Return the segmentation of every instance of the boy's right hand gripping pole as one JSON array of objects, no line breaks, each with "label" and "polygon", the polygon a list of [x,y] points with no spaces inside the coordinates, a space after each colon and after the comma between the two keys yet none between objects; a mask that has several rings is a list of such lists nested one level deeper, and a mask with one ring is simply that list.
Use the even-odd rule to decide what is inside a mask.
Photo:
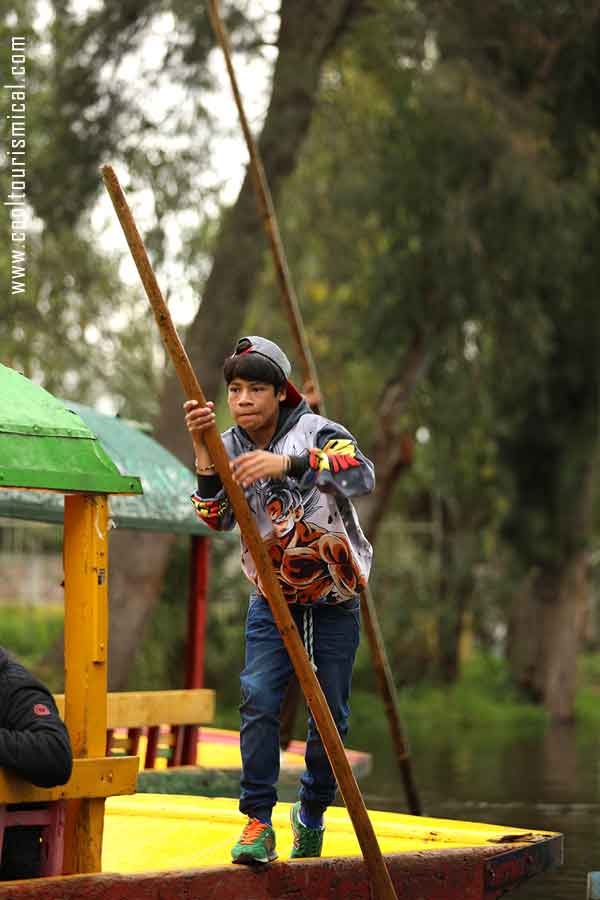
[{"label": "boy's right hand gripping pole", "polygon": [[[310,663],[242,489],[233,479],[226,451],[218,430],[214,427],[205,433],[205,441],[211,459],[227,493],[243,536],[253,558],[264,592],[315,721],[358,839],[377,900],[398,900],[364,803],[327,702]],[[187,399],[193,399],[205,405],[206,399],[173,323],[125,197],[112,167],[103,166],[102,177],[118,217],[156,319],[163,342],[170,356]]]}]

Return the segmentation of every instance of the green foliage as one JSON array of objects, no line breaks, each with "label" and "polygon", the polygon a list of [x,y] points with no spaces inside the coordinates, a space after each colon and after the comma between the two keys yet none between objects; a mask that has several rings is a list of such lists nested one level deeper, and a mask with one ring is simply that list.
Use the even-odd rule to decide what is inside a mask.
[{"label": "green foliage", "polygon": [[578,664],[580,688],[577,695],[576,710],[577,719],[579,723],[592,725],[596,730],[600,721],[600,705],[599,701],[600,691],[600,653],[591,653],[580,656]]},{"label": "green foliage", "polygon": [[60,635],[63,624],[63,607],[42,606],[36,607],[4,603],[0,608],[0,645],[6,648],[24,665],[43,678],[54,691],[62,690],[63,680],[63,673],[58,671],[49,672],[41,671],[40,664],[47,651],[55,642]]},{"label": "green foliage", "polygon": [[476,654],[465,663],[460,680],[447,690],[419,685],[404,692],[403,707],[408,718],[416,720],[421,704],[429,709],[428,727],[435,728],[435,722],[445,720],[458,729],[475,728],[483,722],[492,727],[513,726],[517,728],[543,725],[546,721],[546,714],[536,706],[521,702],[512,683],[509,669],[505,661],[490,655]]},{"label": "green foliage", "polygon": [[[512,687],[510,673],[505,662],[492,656],[477,654],[466,664],[458,681],[450,687],[443,688],[426,681],[414,686],[403,688],[399,694],[399,712],[409,737],[419,742],[426,741],[429,736],[442,732],[451,740],[455,740],[461,744],[468,739],[468,733],[481,734],[484,729],[490,739],[506,730],[513,734],[542,733],[548,718],[539,707],[520,701]],[[366,691],[354,689],[351,701],[351,745],[357,747],[372,747],[384,745],[389,741],[387,721],[380,697]]]}]

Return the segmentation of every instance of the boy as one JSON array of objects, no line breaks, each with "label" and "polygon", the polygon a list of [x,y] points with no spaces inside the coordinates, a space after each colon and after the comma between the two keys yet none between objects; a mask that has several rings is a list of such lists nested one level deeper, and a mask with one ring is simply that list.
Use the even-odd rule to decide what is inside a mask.
[{"label": "boy", "polygon": [[[236,425],[222,435],[235,481],[242,486],[271,559],[342,739],[347,735],[351,674],[359,639],[359,590],[366,585],[372,554],[349,498],[372,491],[374,484],[373,464],[361,454],[352,435],[339,425],[314,413],[289,380],[290,362],[278,345],[257,335],[240,339],[224,366],[229,408]],[[267,863],[277,857],[271,816],[277,797],[275,786],[279,775],[279,718],[283,696],[293,668],[265,597],[251,556],[242,538],[242,569],[254,586],[247,614],[245,664],[241,677],[240,740],[242,759],[240,809],[249,819],[231,854],[234,863]],[[323,814],[335,797],[335,779],[315,724],[309,713],[305,761],[298,801],[292,808],[291,820],[294,842],[291,858],[320,857],[324,833]],[[208,455],[203,435],[215,422],[214,403],[201,407],[194,401],[185,402],[186,422],[195,449],[198,489],[191,499],[200,518],[214,530],[229,530],[235,525],[232,509]]]},{"label": "boy", "polygon": [[[70,740],[65,726],[60,718],[52,695],[47,688],[24,667],[11,657],[5,649],[0,646],[0,767],[9,769],[35,785],[49,787],[66,783],[71,775],[72,755]],[[40,860],[40,828],[15,826],[6,829],[4,845],[1,849],[0,880],[9,880],[39,876]]]}]

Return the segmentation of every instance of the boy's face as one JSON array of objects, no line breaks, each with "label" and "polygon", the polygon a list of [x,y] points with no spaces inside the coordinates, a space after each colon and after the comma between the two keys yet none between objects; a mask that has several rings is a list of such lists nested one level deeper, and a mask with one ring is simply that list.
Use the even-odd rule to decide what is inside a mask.
[{"label": "boy's face", "polygon": [[230,411],[237,425],[241,426],[251,436],[257,433],[261,433],[276,426],[279,413],[280,402],[285,399],[286,394],[285,387],[277,393],[273,385],[258,381],[250,381],[236,377],[228,384],[228,403]]}]

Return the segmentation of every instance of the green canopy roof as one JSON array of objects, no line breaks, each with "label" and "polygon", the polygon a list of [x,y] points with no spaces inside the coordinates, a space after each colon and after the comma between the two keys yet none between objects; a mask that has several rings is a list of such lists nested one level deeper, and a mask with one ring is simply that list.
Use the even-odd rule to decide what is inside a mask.
[{"label": "green canopy roof", "polygon": [[[144,496],[111,496],[109,502],[110,516],[117,527],[175,533],[206,535],[214,534],[197,518],[189,499],[195,487],[195,475],[172,454],[138,428],[124,420],[98,412],[92,408],[68,401],[62,401],[61,405],[67,415],[96,436],[99,444],[122,472],[133,471],[139,474]],[[63,518],[63,497],[59,494],[35,491],[0,490],[0,516],[37,521],[60,523]]]},{"label": "green canopy roof", "polygon": [[95,435],[76,413],[66,408],[59,400],[14,370],[0,364],[0,487],[37,488],[45,491],[130,494],[142,492],[139,479],[119,471]]}]

